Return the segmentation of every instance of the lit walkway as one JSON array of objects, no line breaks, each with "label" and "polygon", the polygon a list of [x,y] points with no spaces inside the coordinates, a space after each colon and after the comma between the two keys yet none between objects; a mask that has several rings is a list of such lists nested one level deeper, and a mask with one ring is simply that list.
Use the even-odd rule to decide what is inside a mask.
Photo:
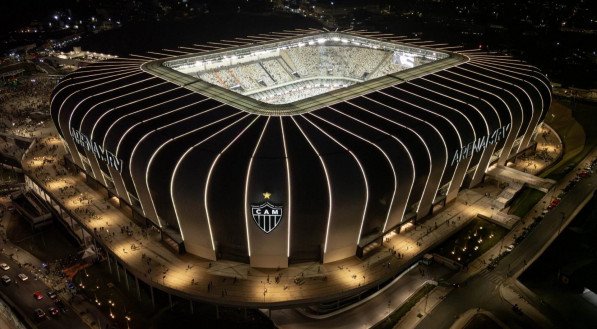
[{"label": "lit walkway", "polygon": [[554,180],[538,177],[528,173],[524,172],[508,167],[502,165],[498,165],[488,171],[487,174],[489,176],[494,177],[500,181],[510,181],[518,183],[523,183],[529,186],[539,190],[545,193],[547,193],[551,187],[555,184]]},{"label": "lit walkway", "polygon": [[436,264],[432,268],[420,265],[405,273],[390,286],[378,295],[371,298],[364,303],[339,314],[331,317],[320,319],[313,319],[305,316],[293,309],[275,310],[271,312],[271,316],[272,320],[277,327],[282,329],[339,328],[369,328],[381,321],[402,304],[423,285],[430,280],[436,280],[438,276],[443,275],[450,271]]},{"label": "lit walkway", "polygon": [[515,157],[514,163],[510,163],[508,166],[498,165],[488,170],[487,175],[495,178],[499,181],[513,182],[527,185],[547,193],[555,182],[553,180],[545,179],[535,176],[543,171],[561,156],[563,151],[561,139],[552,127],[544,123],[537,127],[535,139],[536,144],[535,151],[531,154],[522,154]]}]

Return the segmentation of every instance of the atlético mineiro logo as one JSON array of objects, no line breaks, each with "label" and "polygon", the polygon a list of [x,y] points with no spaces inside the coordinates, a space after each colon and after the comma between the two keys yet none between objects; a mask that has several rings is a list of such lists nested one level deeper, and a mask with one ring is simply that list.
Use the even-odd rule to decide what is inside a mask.
[{"label": "atl\u00e9tico mineiro logo", "polygon": [[[277,227],[281,221],[282,217],[282,206],[272,204],[268,201],[263,202],[265,203],[251,205],[251,210],[254,221],[260,229],[266,233],[269,233]],[[266,192],[267,193],[263,193],[265,199],[268,200],[271,194]]]}]

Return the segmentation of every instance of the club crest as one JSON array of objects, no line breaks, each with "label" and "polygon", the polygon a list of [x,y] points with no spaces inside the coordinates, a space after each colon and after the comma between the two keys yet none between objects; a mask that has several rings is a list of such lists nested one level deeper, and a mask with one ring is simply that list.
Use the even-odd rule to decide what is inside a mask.
[{"label": "club crest", "polygon": [[282,217],[282,206],[277,206],[272,204],[268,201],[263,202],[265,203],[259,204],[252,204],[251,206],[252,216],[254,221],[261,230],[266,233],[269,233],[277,227],[281,221]]}]

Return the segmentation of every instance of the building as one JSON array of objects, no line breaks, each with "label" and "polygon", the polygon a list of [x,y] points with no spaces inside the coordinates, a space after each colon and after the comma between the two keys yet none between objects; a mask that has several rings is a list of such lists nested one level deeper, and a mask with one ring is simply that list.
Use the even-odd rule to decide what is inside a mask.
[{"label": "building", "polygon": [[213,260],[228,259],[248,263],[255,267],[282,268],[294,263],[317,260],[326,263],[362,254],[365,247],[407,222],[425,217],[453,200],[460,189],[481,183],[490,164],[502,163],[531,145],[536,126],[542,122],[552,100],[548,79],[535,68],[509,57],[450,51],[448,47],[418,44],[403,38],[364,32],[334,32],[306,30],[249,37],[107,60],[84,67],[62,79],[52,95],[51,115],[70,153],[69,160],[85,174],[90,184],[102,184],[137,219],[161,229],[165,241],[177,250]]}]

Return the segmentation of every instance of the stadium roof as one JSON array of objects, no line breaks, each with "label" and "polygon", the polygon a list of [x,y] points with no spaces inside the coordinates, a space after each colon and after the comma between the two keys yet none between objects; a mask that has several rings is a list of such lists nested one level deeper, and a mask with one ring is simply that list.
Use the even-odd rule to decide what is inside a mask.
[{"label": "stadium roof", "polygon": [[[144,71],[190,90],[253,114],[270,115],[293,115],[307,112],[391,86],[395,85],[449,68],[466,61],[466,57],[456,53],[388,40],[387,41],[351,34],[321,31],[307,36],[291,36],[249,46],[244,45],[222,48],[215,48],[209,51],[154,60],[145,63],[140,67]],[[221,61],[225,58],[237,57],[254,53],[275,50],[296,48],[311,44],[322,45],[348,45],[378,49],[394,53],[406,53],[427,58],[429,62],[345,87],[290,103],[284,104],[272,104],[257,100],[251,97],[211,83],[181,71],[178,67],[185,65],[193,65],[198,62]]]}]

